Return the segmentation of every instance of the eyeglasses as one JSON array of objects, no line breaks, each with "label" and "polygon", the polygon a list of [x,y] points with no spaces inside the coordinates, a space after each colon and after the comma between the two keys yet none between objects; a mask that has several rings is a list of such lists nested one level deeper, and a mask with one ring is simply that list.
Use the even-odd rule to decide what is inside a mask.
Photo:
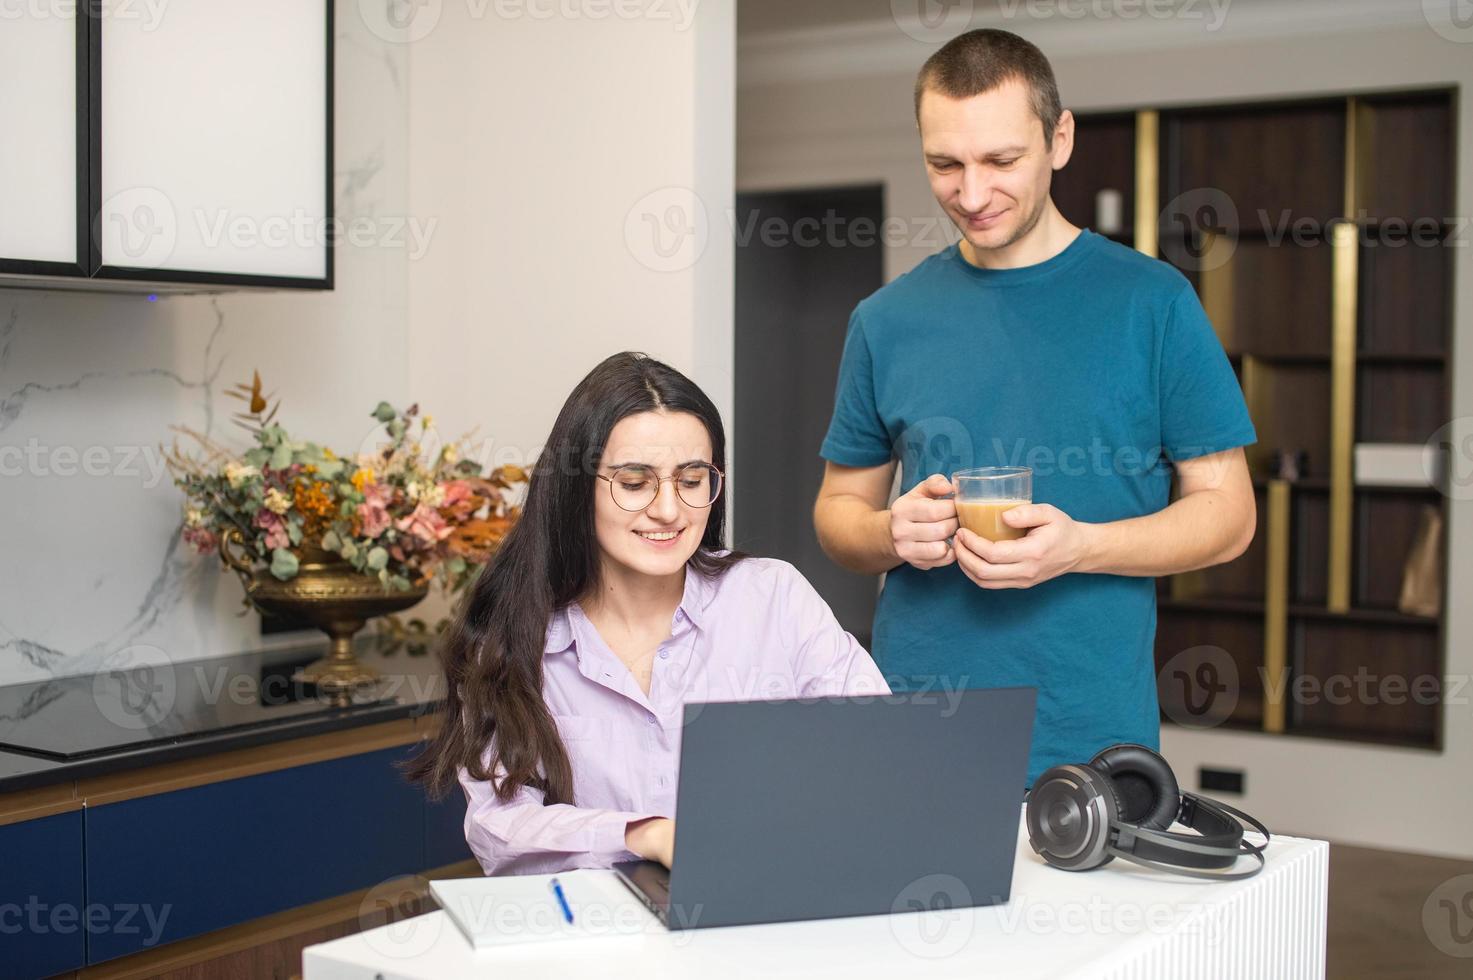
[{"label": "eyeglasses", "polygon": [[657,499],[661,484],[667,481],[674,481],[677,496],[688,506],[695,508],[709,507],[719,497],[723,483],[723,473],[713,465],[704,463],[690,463],[678,468],[673,476],[660,478],[648,467],[637,465],[624,466],[617,469],[611,477],[596,473],[597,477],[609,483],[613,500],[623,510],[634,512],[645,510]]}]

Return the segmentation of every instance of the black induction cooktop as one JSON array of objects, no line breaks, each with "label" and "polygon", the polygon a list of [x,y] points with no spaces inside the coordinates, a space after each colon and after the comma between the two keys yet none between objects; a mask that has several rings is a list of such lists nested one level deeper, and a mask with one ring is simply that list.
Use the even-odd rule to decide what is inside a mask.
[{"label": "black induction cooktop", "polygon": [[259,652],[173,663],[138,646],[92,673],[0,688],[0,748],[52,760],[78,760],[129,749],[180,742],[292,720],[345,713],[399,702],[395,676],[357,693],[347,707],[337,707],[310,685],[292,682],[293,671],[323,654],[321,647]]}]

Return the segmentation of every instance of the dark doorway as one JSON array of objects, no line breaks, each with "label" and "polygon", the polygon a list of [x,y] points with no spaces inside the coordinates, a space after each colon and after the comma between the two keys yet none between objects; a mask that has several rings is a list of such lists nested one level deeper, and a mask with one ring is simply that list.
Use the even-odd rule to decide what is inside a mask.
[{"label": "dark doorway", "polygon": [[857,303],[883,285],[883,187],[877,185],[737,194],[736,200],[735,329],[735,425],[740,483],[736,546],[753,554],[779,558],[793,563],[824,597],[843,626],[869,648],[877,588],[876,578],[843,571],[821,551],[812,522],[812,509],[825,465],[818,453],[831,416],[835,384],[849,317]]}]

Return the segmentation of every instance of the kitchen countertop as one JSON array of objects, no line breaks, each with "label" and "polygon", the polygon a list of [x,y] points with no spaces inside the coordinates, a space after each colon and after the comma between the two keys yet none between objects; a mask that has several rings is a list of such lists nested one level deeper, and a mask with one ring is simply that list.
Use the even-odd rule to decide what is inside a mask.
[{"label": "kitchen countertop", "polygon": [[327,653],[327,642],[180,662],[124,664],[121,669],[0,687],[0,794],[83,778],[417,716],[438,710],[445,694],[437,657],[430,655],[411,656],[402,649],[385,656],[370,636],[355,645],[357,659],[383,675],[375,688],[357,695],[349,708],[334,707],[311,688],[291,683],[291,671]]}]

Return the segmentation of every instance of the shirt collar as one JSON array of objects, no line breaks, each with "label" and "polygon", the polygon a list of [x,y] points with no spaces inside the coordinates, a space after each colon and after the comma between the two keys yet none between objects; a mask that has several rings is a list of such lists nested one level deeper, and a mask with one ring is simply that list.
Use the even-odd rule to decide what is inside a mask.
[{"label": "shirt collar", "polygon": [[[687,566],[682,599],[677,608],[677,616],[682,615],[695,627],[703,628],[707,609],[714,595],[715,588],[712,580],[692,567]],[[574,646],[576,639],[570,618],[570,607],[565,607],[554,611],[547,630],[545,646],[545,653],[556,653],[565,651]]]},{"label": "shirt collar", "polygon": [[710,603],[714,592],[714,582],[694,567],[687,565],[683,596],[676,613],[683,613],[688,621],[698,628],[703,628],[706,609]]}]

